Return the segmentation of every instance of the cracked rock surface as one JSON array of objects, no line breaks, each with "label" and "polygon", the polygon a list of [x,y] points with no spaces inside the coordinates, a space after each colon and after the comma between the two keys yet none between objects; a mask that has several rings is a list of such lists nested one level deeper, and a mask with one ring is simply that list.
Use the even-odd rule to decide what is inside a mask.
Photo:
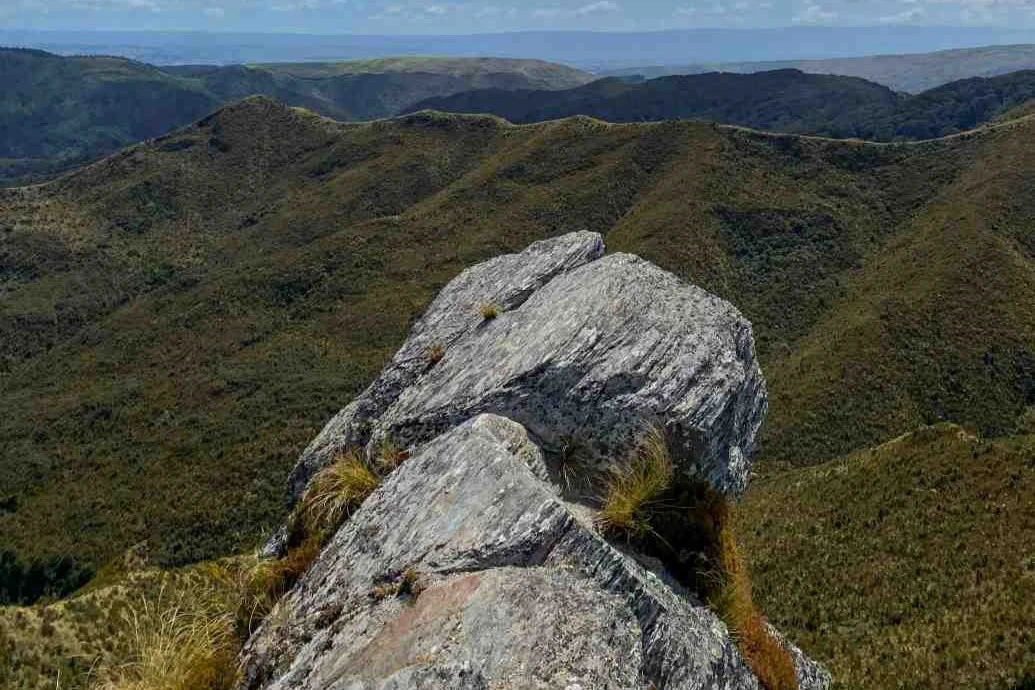
[{"label": "cracked rock surface", "polygon": [[[560,498],[555,487],[543,478],[543,455],[520,424],[498,416],[483,414],[434,439],[392,474],[330,542],[313,566],[252,639],[244,652],[245,686],[250,690],[318,690],[547,688],[584,689],[755,689],[759,687],[721,620],[674,583],[609,544]],[[373,595],[377,586],[401,580],[407,572],[418,575],[419,594]],[[798,653],[799,677],[818,679],[802,686],[806,690],[826,688],[826,674]]]},{"label": "cracked rock surface", "polygon": [[[344,448],[366,446],[371,456],[385,440],[403,447],[417,447],[480,413],[499,414],[522,424],[544,448],[553,449],[576,444],[595,462],[594,472],[619,462],[649,425],[663,427],[679,470],[705,480],[726,496],[737,497],[745,490],[750,469],[749,459],[767,409],[765,383],[755,356],[751,325],[733,306],[638,257],[622,254],[605,255],[601,236],[583,231],[534,244],[523,253],[504,256],[470,268],[445,287],[376,382],[332,420],[305,452],[291,476],[291,493],[297,499],[313,474]],[[498,317],[483,319],[481,305],[498,306]],[[437,347],[442,360],[429,362],[428,353]]]}]

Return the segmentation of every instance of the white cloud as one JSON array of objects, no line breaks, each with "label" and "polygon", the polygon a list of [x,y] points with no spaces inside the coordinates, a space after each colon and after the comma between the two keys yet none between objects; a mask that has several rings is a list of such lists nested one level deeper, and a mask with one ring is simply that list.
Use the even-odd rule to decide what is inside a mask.
[{"label": "white cloud", "polygon": [[820,24],[829,23],[837,19],[839,15],[836,11],[823,6],[812,0],[807,0],[804,7],[793,19],[794,23],[799,24]]},{"label": "white cloud", "polygon": [[603,0],[585,5],[574,10],[572,15],[579,17],[596,14],[615,13],[620,11],[619,5],[611,0]]},{"label": "white cloud", "polygon": [[914,7],[892,15],[882,16],[878,18],[879,23],[884,24],[901,24],[914,23],[923,19],[928,15],[924,7]]}]

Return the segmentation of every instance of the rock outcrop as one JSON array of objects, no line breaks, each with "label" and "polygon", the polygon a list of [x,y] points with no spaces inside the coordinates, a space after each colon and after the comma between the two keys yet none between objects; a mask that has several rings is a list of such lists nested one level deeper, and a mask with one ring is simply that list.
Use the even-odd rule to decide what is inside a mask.
[{"label": "rock outcrop", "polygon": [[[300,496],[310,478],[345,448],[365,448],[372,458],[387,440],[411,453],[325,546],[318,559],[250,640],[242,657],[245,690],[523,689],[753,690],[761,687],[722,620],[651,558],[608,542],[594,525],[592,508],[567,502],[547,467],[551,450],[577,441],[596,472],[623,464],[648,426],[663,429],[678,471],[734,498],[746,488],[750,454],[766,410],[765,384],[755,357],[750,325],[732,306],[635,256],[605,255],[600,236],[576,232],[469,269],[442,291],[397,355],[372,386],[331,421],[303,455],[291,478],[292,495]],[[826,690],[830,676],[787,642],[802,690]]]},{"label": "rock outcrop", "polygon": [[[275,690],[474,689],[519,688],[606,690],[718,688],[752,690],[759,686],[722,622],[712,612],[666,577],[605,542],[580,510],[566,504],[544,477],[542,453],[519,424],[493,415],[481,415],[434,440],[397,470],[338,533],[306,576],[254,638],[246,651],[246,688]],[[380,598],[377,588],[408,577],[415,578],[419,592]],[[824,688],[825,674],[798,654],[799,677],[821,679],[805,688]]]},{"label": "rock outcrop", "polygon": [[[477,414],[495,413],[521,423],[548,450],[575,442],[597,460],[598,470],[616,462],[649,425],[664,428],[678,466],[689,475],[705,479],[724,495],[739,496],[747,486],[750,454],[766,412],[767,398],[749,323],[733,306],[636,256],[616,254],[603,257],[602,237],[593,233],[576,233],[533,245],[523,253],[501,257],[469,269],[443,289],[397,355],[371,387],[333,419],[303,455],[291,478],[292,493],[299,497],[311,475],[343,448],[368,446],[372,455],[385,439],[404,447],[419,446]],[[498,318],[483,319],[481,305],[498,306]],[[441,361],[428,361],[431,350],[440,349]]]}]

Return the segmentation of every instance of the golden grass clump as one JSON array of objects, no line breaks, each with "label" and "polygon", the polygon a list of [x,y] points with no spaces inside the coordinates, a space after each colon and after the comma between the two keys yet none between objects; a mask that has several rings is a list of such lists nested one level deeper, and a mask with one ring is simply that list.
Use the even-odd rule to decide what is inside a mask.
[{"label": "golden grass clump", "polygon": [[480,306],[480,313],[483,319],[487,321],[494,320],[499,317],[501,310],[497,305],[490,303],[485,303]]},{"label": "golden grass clump", "polygon": [[169,588],[163,585],[155,599],[143,599],[129,610],[126,623],[130,632],[128,658],[122,663],[102,664],[94,670],[93,690],[228,690],[235,684],[237,673],[236,660],[239,644],[235,631],[234,617],[227,604],[225,593],[198,578],[193,578],[189,584]]},{"label": "golden grass clump", "polygon": [[660,498],[672,485],[674,468],[663,433],[655,428],[644,436],[631,463],[626,467],[612,472],[607,485],[604,501],[597,515],[597,524],[603,531],[623,534],[631,538],[642,538],[652,531],[650,509],[655,506]]},{"label": "golden grass clump", "polygon": [[274,609],[279,601],[289,592],[319,555],[321,544],[317,538],[309,538],[300,545],[290,549],[283,558],[275,560],[260,560],[249,567],[236,572],[237,603],[235,609],[235,622],[238,634],[243,640],[251,635]]},{"label": "golden grass clump", "polygon": [[367,462],[359,451],[351,450],[343,453],[327,467],[314,476],[296,511],[294,519],[303,528],[305,536],[322,538],[336,530],[362,503],[372,493],[380,486],[381,478]]},{"label": "golden grass clump", "polygon": [[737,549],[733,531],[733,508],[730,502],[705,482],[677,476],[664,433],[656,428],[644,435],[633,459],[626,468],[611,473],[596,521],[603,531],[624,536],[645,551],[660,558],[678,579],[701,596],[726,623],[747,663],[766,690],[797,690],[796,670],[791,656],[781,641],[771,634],[765,619],[754,604],[748,570]]},{"label": "golden grass clump", "polygon": [[379,472],[383,475],[389,474],[399,467],[403,462],[409,458],[409,454],[407,450],[403,449],[390,439],[386,439],[380,446],[376,464]]},{"label": "golden grass clump", "polygon": [[434,344],[427,349],[425,353],[425,360],[429,366],[435,366],[445,357],[446,351],[442,345]]}]

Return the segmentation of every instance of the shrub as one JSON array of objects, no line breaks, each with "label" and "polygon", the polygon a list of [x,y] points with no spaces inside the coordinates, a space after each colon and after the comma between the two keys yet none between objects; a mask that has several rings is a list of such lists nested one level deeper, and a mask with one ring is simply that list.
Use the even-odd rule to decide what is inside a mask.
[{"label": "shrub", "polygon": [[481,304],[480,313],[483,319],[487,321],[496,319],[500,314],[500,310],[496,305],[489,303]]},{"label": "shrub", "polygon": [[612,472],[607,487],[604,502],[597,515],[597,524],[603,531],[623,534],[630,538],[644,538],[651,530],[651,510],[666,491],[671,487],[674,473],[672,461],[663,434],[658,430],[651,430],[643,439],[632,462],[626,467]]}]

